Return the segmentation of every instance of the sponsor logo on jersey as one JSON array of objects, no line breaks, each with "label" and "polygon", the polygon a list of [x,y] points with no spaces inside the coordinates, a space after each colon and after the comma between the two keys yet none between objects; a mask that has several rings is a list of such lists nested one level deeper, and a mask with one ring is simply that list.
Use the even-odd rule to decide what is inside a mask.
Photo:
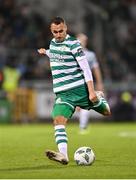
[{"label": "sponsor logo on jersey", "polygon": [[64,62],[64,56],[60,54],[50,53],[50,61],[53,62]]}]

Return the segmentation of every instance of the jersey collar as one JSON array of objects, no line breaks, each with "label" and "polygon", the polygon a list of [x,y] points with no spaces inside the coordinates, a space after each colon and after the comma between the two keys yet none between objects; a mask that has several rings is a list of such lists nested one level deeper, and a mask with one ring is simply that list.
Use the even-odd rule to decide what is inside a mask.
[{"label": "jersey collar", "polygon": [[[70,36],[71,35],[67,34],[64,40],[64,41],[60,42],[61,44],[63,42],[69,38]],[[55,38],[53,38],[52,41],[56,43]],[[60,43],[58,42],[57,42],[58,44]]]}]

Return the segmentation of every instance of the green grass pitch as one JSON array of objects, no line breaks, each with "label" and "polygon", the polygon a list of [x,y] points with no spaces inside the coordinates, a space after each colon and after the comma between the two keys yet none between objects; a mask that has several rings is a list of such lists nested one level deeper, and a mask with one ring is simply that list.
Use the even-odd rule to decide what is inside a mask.
[{"label": "green grass pitch", "polygon": [[[136,123],[94,123],[89,126],[90,133],[86,135],[79,135],[78,123],[70,124],[70,122],[67,126],[67,132],[69,141],[68,145],[69,147],[69,151],[70,163],[67,165],[62,165],[55,162],[51,161],[46,158],[44,153],[46,149],[51,149],[56,150],[56,146],[54,138],[54,132],[52,124],[16,125],[0,125],[0,178],[3,179],[70,179],[136,179]],[[74,161],[73,158],[74,151],[81,146],[90,146],[94,151],[96,156],[96,160],[92,166],[77,166]]]}]

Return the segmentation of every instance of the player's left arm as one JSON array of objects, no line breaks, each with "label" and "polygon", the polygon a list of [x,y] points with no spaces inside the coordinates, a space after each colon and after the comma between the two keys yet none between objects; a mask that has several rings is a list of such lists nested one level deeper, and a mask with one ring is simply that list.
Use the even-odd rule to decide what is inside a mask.
[{"label": "player's left arm", "polygon": [[94,85],[93,80],[92,73],[89,66],[88,62],[86,58],[79,60],[78,63],[84,74],[85,79],[88,89],[89,94],[89,98],[92,102],[96,102],[98,100],[94,89]]},{"label": "player's left arm", "polygon": [[73,46],[77,48],[72,49],[72,53],[77,61],[80,67],[83,72],[85,79],[88,89],[89,94],[89,98],[92,102],[96,102],[98,99],[95,92],[94,87],[92,73],[89,66],[88,62],[84,53],[83,49],[78,41],[76,42],[78,43],[74,44],[75,45]]}]

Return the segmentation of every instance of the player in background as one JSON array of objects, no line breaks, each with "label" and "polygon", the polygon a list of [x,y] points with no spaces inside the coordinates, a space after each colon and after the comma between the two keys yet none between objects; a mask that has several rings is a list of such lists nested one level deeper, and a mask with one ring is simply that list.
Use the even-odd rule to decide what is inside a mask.
[{"label": "player in background", "polygon": [[51,150],[46,150],[46,156],[51,160],[57,161],[63,164],[68,164],[69,160],[68,153],[68,139],[66,131],[66,124],[73,114],[77,106],[84,109],[92,109],[106,116],[111,115],[109,106],[107,102],[101,93],[95,92],[94,87],[92,75],[89,65],[80,43],[76,38],[70,36],[67,32],[67,26],[63,18],[59,17],[55,17],[51,22],[50,27],[51,33],[52,31],[53,38],[50,43],[49,49],[46,53],[46,49],[42,48],[38,49],[39,54],[47,54],[50,59],[50,63],[53,81],[53,90],[56,96],[55,102],[53,108],[52,113],[54,128],[55,140],[58,147],[58,152]]},{"label": "player in background", "polygon": [[[88,39],[88,38],[85,34],[81,33],[79,33],[78,35],[77,33],[77,38],[80,42],[83,48],[83,50],[85,54],[89,64],[91,70],[94,78],[95,80],[95,90],[98,91],[103,91],[104,89],[102,78],[101,72],[98,61],[97,60],[96,56],[94,52],[87,49]],[[88,110],[77,108],[79,118],[79,122],[80,134],[84,134],[88,133],[87,128],[89,120],[90,112]]]}]

